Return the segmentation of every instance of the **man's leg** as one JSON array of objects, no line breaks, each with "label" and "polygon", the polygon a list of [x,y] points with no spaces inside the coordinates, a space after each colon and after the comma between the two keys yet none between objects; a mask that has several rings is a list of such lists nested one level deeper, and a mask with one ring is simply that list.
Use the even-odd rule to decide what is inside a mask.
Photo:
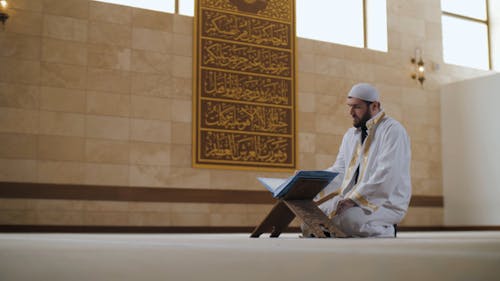
[{"label": "man's leg", "polygon": [[334,225],[347,235],[353,237],[394,237],[394,223],[400,220],[399,216],[395,213],[389,210],[382,208],[371,214],[367,214],[359,207],[352,207],[343,212],[342,214],[334,217],[333,220]]}]

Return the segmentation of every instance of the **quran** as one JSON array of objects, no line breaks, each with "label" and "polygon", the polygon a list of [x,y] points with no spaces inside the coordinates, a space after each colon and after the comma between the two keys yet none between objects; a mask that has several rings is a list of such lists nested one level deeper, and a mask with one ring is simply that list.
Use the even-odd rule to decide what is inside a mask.
[{"label": "quran", "polygon": [[259,177],[258,179],[272,194],[274,198],[282,198],[290,200],[297,199],[312,199],[335,178],[339,174],[333,172],[318,170],[312,171],[300,171],[288,178],[267,178]]}]

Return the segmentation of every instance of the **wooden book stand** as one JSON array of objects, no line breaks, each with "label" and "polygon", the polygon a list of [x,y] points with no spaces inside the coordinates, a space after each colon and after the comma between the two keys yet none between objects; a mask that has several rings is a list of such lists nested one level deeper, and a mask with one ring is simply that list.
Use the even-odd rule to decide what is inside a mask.
[{"label": "wooden book stand", "polygon": [[262,234],[266,232],[271,233],[270,237],[278,237],[288,226],[296,216],[301,220],[314,236],[319,238],[336,237],[344,237],[344,234],[336,228],[328,217],[321,211],[313,200],[314,198],[329,182],[323,179],[299,179],[290,191],[277,202],[269,213],[261,223],[252,233],[250,237],[257,238]]}]

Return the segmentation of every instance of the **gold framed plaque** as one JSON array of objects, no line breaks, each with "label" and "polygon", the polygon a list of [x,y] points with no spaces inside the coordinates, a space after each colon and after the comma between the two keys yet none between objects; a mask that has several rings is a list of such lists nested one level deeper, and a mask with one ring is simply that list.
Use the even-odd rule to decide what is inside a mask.
[{"label": "gold framed plaque", "polygon": [[195,5],[194,52],[193,139],[193,166],[198,167],[249,169],[288,170],[296,168],[296,95],[295,74],[296,70],[295,41],[295,0],[197,0]]}]

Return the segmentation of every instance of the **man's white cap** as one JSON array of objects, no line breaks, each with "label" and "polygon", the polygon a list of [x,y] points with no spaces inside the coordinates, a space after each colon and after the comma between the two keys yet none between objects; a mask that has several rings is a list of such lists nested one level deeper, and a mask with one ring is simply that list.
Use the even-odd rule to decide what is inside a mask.
[{"label": "man's white cap", "polygon": [[352,97],[360,99],[366,101],[370,102],[379,101],[379,93],[377,89],[371,85],[367,83],[361,83],[354,85],[351,89],[348,95],[348,97]]}]

